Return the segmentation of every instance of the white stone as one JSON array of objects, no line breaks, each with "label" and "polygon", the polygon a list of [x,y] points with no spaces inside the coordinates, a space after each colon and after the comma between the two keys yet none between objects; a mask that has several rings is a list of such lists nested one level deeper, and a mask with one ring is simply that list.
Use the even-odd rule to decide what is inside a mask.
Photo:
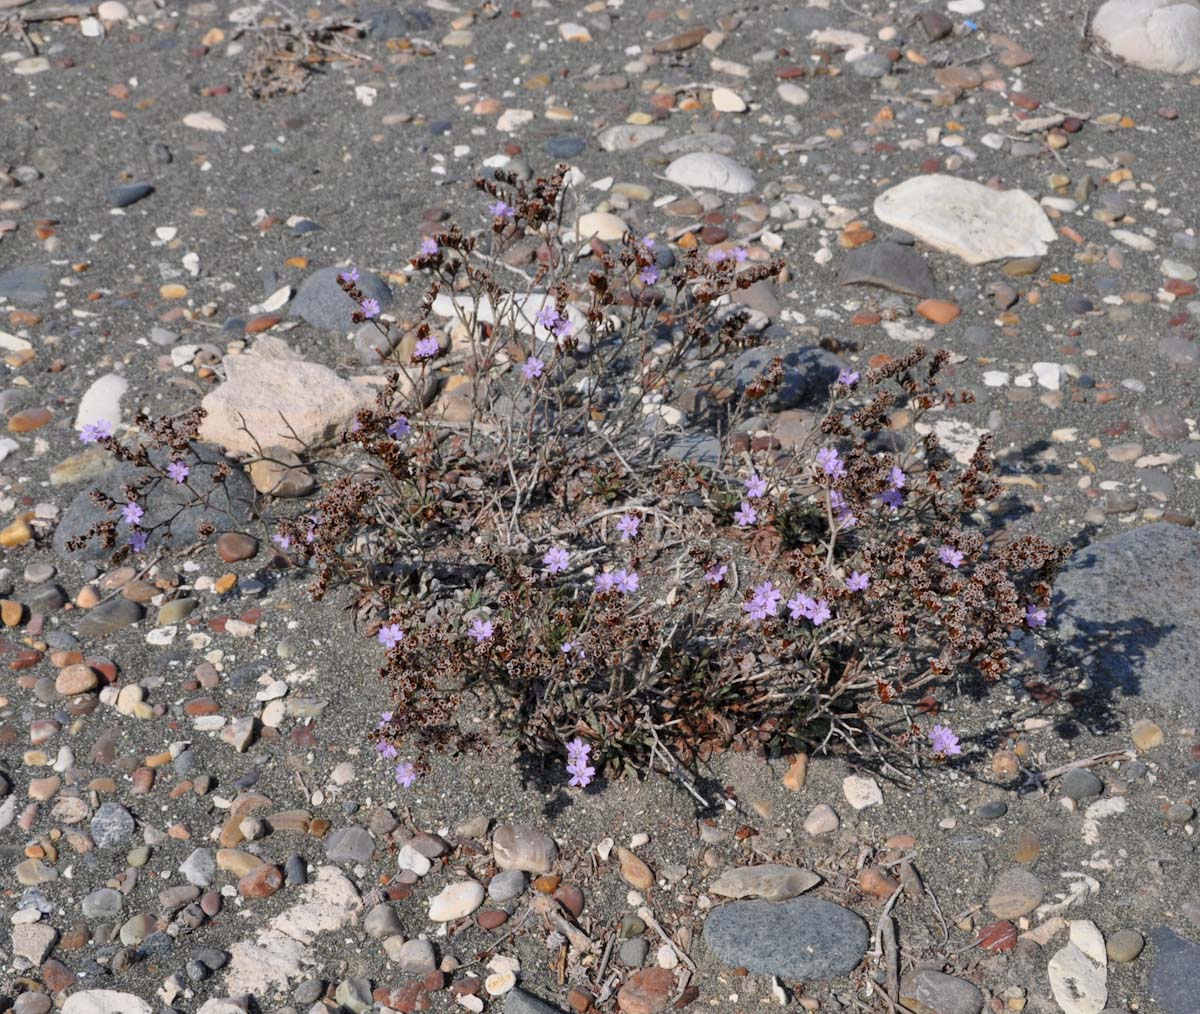
[{"label": "white stone", "polygon": [[1152,252],[1156,247],[1155,242],[1149,237],[1123,229],[1115,229],[1110,232],[1112,237],[1127,246],[1141,252]]},{"label": "white stone", "polygon": [[212,132],[224,133],[227,129],[225,122],[213,114],[203,111],[188,114],[183,117],[184,125],[194,129]]},{"label": "white stone", "polygon": [[437,922],[448,922],[468,916],[484,902],[485,892],[483,885],[475,881],[468,880],[448,885],[436,896],[430,900],[429,911],[429,920]]},{"label": "white stone", "polygon": [[30,57],[17,61],[12,67],[13,73],[23,76],[27,76],[47,71],[51,68],[48,58],[42,56]]},{"label": "white stone", "polygon": [[1091,30],[1106,46],[1112,54],[1129,63],[1142,68],[1176,74],[1189,74],[1200,70],[1200,6],[1190,0],[1109,0],[1096,11],[1091,23]]},{"label": "white stone", "polygon": [[101,21],[94,17],[85,17],[80,22],[80,28],[81,32],[85,37],[92,38],[96,38],[101,37],[104,33],[104,27]]},{"label": "white stone", "polygon": [[497,120],[496,129],[502,132],[512,132],[535,118],[533,110],[512,108],[504,111]]},{"label": "white stone", "polygon": [[1166,277],[1186,281],[1192,281],[1197,277],[1197,273],[1196,269],[1184,263],[1168,259],[1162,261],[1161,270]]},{"label": "white stone", "polygon": [[982,379],[985,386],[991,388],[997,388],[1007,386],[1010,381],[1010,376],[1006,371],[991,370],[985,371],[982,375]]},{"label": "white stone", "polygon": [[871,42],[866,35],[857,32],[841,29],[819,29],[811,32],[808,38],[821,46],[827,46],[845,50],[866,48]]},{"label": "white stone", "polygon": [[861,810],[883,804],[882,791],[877,781],[869,776],[850,775],[846,777],[842,782],[843,793],[848,803],[856,810]]},{"label": "white stone", "polygon": [[779,84],[776,90],[779,97],[788,104],[797,106],[807,104],[810,99],[810,94],[806,89],[799,85],[786,81]]},{"label": "white stone", "polygon": [[586,27],[572,22],[563,22],[559,24],[558,29],[560,36],[564,41],[570,42],[587,43],[593,41],[590,33]]},{"label": "white stone", "polygon": [[591,212],[580,216],[577,229],[578,238],[585,241],[591,238],[595,237],[605,242],[614,242],[619,240],[629,229],[626,223],[618,216],[609,212]]},{"label": "white stone", "polygon": [[726,156],[710,152],[691,152],[676,159],[667,167],[665,175],[670,182],[683,186],[714,190],[734,194],[744,194],[755,190],[755,181],[753,175],[748,169]]},{"label": "white stone", "polygon": [[1070,921],[1070,941],[1051,958],[1048,967],[1048,974],[1055,1000],[1065,1014],[1097,1014],[1105,1008],[1107,1000],[1107,958],[1103,936],[1093,922],[1085,920]]},{"label": "white stone", "polygon": [[738,113],[746,111],[747,105],[740,95],[727,87],[718,87],[712,91],[712,102],[714,109],[720,112]]},{"label": "white stone", "polygon": [[1031,365],[1040,386],[1049,390],[1057,391],[1061,388],[1062,368],[1061,364],[1049,362],[1036,362]]},{"label": "white stone", "polygon": [[622,151],[631,150],[651,141],[660,139],[668,134],[668,129],[660,125],[650,124],[618,124],[606,128],[598,134],[597,140],[601,148],[606,151]]},{"label": "white stone", "polygon": [[947,4],[947,8],[950,12],[962,15],[970,15],[982,12],[985,8],[985,3],[981,0],[951,0]]},{"label": "white stone", "polygon": [[134,994],[104,989],[93,989],[76,992],[69,996],[62,1008],[61,1014],[152,1014],[152,1007]]},{"label": "white stone", "polygon": [[512,990],[516,984],[516,978],[514,972],[510,970],[505,970],[488,975],[484,982],[485,990],[492,996],[500,996]]},{"label": "white stone", "polygon": [[429,873],[432,865],[430,859],[406,843],[398,852],[398,864],[400,869],[410,871],[421,877]]},{"label": "white stone", "polygon": [[803,830],[810,836],[815,837],[837,831],[840,826],[840,819],[837,813],[829,804],[821,803],[814,807],[803,822]]},{"label": "white stone", "polygon": [[327,443],[354,418],[359,409],[373,406],[376,393],[365,385],[344,380],[325,366],[300,360],[265,359],[249,353],[224,358],[227,380],[204,397],[202,405],[207,413],[200,427],[200,438],[235,453],[255,455],[258,447],[280,445],[294,451]]},{"label": "white stone", "polygon": [[973,265],[1009,258],[1042,256],[1056,237],[1055,229],[1040,206],[1030,195],[1020,190],[997,191],[977,183],[942,174],[930,174],[910,179],[884,192],[874,202],[874,213],[884,223],[908,232],[937,249],[954,254]]},{"label": "white stone", "polygon": [[74,427],[77,431],[89,424],[107,422],[114,433],[121,424],[120,401],[128,387],[127,379],[117,374],[106,374],[93,382],[81,399],[77,412]]},{"label": "white stone", "polygon": [[109,22],[116,22],[126,20],[129,15],[128,8],[122,3],[117,0],[104,0],[96,9],[96,14],[102,21]]}]

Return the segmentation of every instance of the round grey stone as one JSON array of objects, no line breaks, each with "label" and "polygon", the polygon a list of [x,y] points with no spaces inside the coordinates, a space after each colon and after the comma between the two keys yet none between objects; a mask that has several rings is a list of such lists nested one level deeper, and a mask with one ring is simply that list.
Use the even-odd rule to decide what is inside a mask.
[{"label": "round grey stone", "polygon": [[87,895],[82,899],[81,910],[84,917],[88,919],[113,919],[121,912],[123,896],[116,890],[109,888],[101,888]]},{"label": "round grey stone", "polygon": [[488,895],[494,902],[505,902],[516,898],[523,894],[526,888],[526,877],[523,871],[514,869],[498,872],[488,883]]},{"label": "round grey stone", "polygon": [[[313,272],[305,280],[290,306],[289,313],[303,319],[314,327],[347,334],[355,328],[351,318],[358,306],[340,286],[338,276],[346,268],[330,267]],[[365,298],[376,299],[384,309],[392,302],[392,292],[381,278],[368,271],[360,270],[358,285]]]},{"label": "round grey stone", "polygon": [[621,945],[619,951],[620,960],[629,968],[640,968],[644,963],[648,952],[649,946],[645,938],[640,936],[624,941]]},{"label": "round grey stone", "polygon": [[1104,787],[1102,781],[1090,771],[1082,768],[1076,768],[1067,772],[1062,778],[1061,784],[1064,792],[1068,797],[1076,801],[1081,801],[1101,794]]},{"label": "round grey stone", "polygon": [[100,806],[90,824],[91,835],[98,848],[116,848],[128,842],[135,829],[134,818],[123,805],[113,802],[106,802]]}]

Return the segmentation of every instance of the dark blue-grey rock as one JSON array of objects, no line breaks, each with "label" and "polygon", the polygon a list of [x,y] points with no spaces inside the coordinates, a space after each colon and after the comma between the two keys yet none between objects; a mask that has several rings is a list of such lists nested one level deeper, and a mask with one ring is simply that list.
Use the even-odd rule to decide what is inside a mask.
[{"label": "dark blue-grey rock", "polygon": [[550,137],[544,142],[543,149],[547,155],[556,158],[573,158],[582,153],[586,146],[586,140],[582,137],[571,135]]},{"label": "dark blue-grey rock", "polygon": [[778,27],[784,32],[798,36],[795,44],[800,44],[811,32],[832,27],[835,23],[835,17],[831,11],[823,9],[810,7],[790,10],[779,17],[777,23]]},{"label": "dark blue-grey rock", "polygon": [[17,305],[35,305],[48,299],[51,279],[51,268],[47,265],[30,264],[15,267],[0,273],[0,296]]},{"label": "dark blue-grey rock", "polygon": [[854,75],[870,79],[879,79],[889,74],[892,68],[892,61],[886,54],[879,52],[868,52],[859,59],[849,64],[849,68]]},{"label": "dark blue-grey rock", "polygon": [[1050,619],[1065,644],[1073,651],[1098,689],[1124,696],[1136,696],[1165,707],[1182,709],[1193,718],[1200,717],[1200,695],[1196,691],[1195,674],[1200,662],[1200,532],[1167,523],[1154,523],[1096,541],[1073,555],[1056,579]]},{"label": "dark blue-grey rock", "polygon": [[818,348],[808,348],[783,352],[768,345],[750,348],[737,357],[732,365],[734,383],[739,393],[743,393],[748,385],[764,372],[777,355],[783,360],[783,380],[774,394],[765,399],[779,409],[794,408],[809,400],[823,400],[843,365],[833,354]]},{"label": "dark blue-grey rock", "polygon": [[96,638],[103,637],[139,622],[145,616],[145,609],[138,603],[121,597],[117,597],[103,602],[90,610],[77,621],[75,628],[77,635],[86,638]]},{"label": "dark blue-grey rock", "polygon": [[901,982],[900,997],[903,1003],[912,1010],[930,1014],[978,1014],[982,1010],[984,999],[978,988],[968,981],[934,970],[922,969],[905,976]]},{"label": "dark blue-grey rock", "polygon": [[134,832],[135,826],[134,818],[123,805],[113,802],[106,802],[101,805],[92,819],[90,826],[91,836],[98,848],[115,848],[128,842]]},{"label": "dark blue-grey rock", "polygon": [[666,449],[665,453],[668,457],[694,464],[700,467],[714,469],[720,466],[721,458],[721,444],[716,436],[701,432],[693,432],[680,437]]},{"label": "dark blue-grey rock", "polygon": [[745,967],[754,974],[775,975],[787,980],[826,980],[846,975],[860,963],[869,944],[870,935],[867,925],[858,915],[836,904],[818,898],[800,897],[784,902],[740,901],[714,909],[705,923],[703,937],[706,944],[723,963],[732,967]]},{"label": "dark blue-grey rock", "polygon": [[1197,1014],[1197,988],[1196,971],[1200,966],[1200,945],[1179,936],[1172,930],[1166,927],[1158,927],[1150,934],[1153,947],[1153,963],[1150,976],[1150,998],[1156,1001],[1164,1014]]},{"label": "dark blue-grey rock", "polygon": [[[155,483],[139,501],[145,512],[141,525],[148,533],[148,552],[162,546],[174,550],[186,548],[202,539],[198,528],[207,522],[215,528],[214,538],[223,531],[246,529],[253,509],[255,493],[248,477],[238,464],[227,459],[216,448],[194,442],[191,446],[190,473],[187,484],[177,484],[168,478]],[[83,536],[98,522],[108,519],[120,519],[120,513],[108,514],[91,501],[91,488],[98,488],[118,502],[125,502],[124,486],[139,481],[148,472],[128,463],[123,463],[77,494],[65,511],[53,537],[53,548],[60,557],[84,560],[101,558],[109,553],[93,535],[81,549],[71,551],[67,545],[77,536]],[[216,468],[222,463],[229,467],[229,473],[220,484],[213,479]],[[150,459],[165,468],[169,461],[165,452],[153,451]],[[119,523],[117,546],[124,545],[129,531]],[[154,527],[168,517],[173,519],[169,530]],[[193,504],[198,492],[202,498]]]},{"label": "dark blue-grey rock", "polygon": [[[356,328],[351,318],[357,307],[353,300],[342,290],[336,278],[345,268],[331,267],[315,271],[307,277],[289,307],[289,313],[303,319],[314,327],[345,333]],[[360,269],[358,285],[365,298],[376,299],[384,309],[393,302],[391,290],[376,274]]]},{"label": "dark blue-grey rock", "polygon": [[539,999],[519,988],[514,988],[505,997],[504,1014],[563,1014],[560,1008]]},{"label": "dark blue-grey rock", "polygon": [[839,274],[839,284],[844,286],[858,284],[876,286],[893,292],[931,298],[937,293],[933,276],[923,256],[911,246],[885,241],[880,241],[856,248],[847,254]]},{"label": "dark blue-grey rock", "polygon": [[371,8],[359,15],[363,21],[370,21],[369,35],[383,40],[406,37],[418,31],[427,31],[433,28],[434,24],[432,17],[426,12],[417,8],[405,10],[382,8]]},{"label": "dark blue-grey rock", "polygon": [[155,189],[150,183],[130,183],[116,186],[107,191],[107,198],[112,207],[121,208],[129,206],[139,201],[153,193]]}]

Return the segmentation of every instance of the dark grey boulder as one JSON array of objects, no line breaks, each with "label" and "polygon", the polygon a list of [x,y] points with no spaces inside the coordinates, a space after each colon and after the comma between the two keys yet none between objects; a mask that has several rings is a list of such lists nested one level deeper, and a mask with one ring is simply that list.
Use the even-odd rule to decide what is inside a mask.
[{"label": "dark grey boulder", "polygon": [[843,262],[838,281],[842,285],[869,285],[900,293],[923,297],[931,297],[937,294],[933,276],[923,256],[912,247],[886,241],[880,241],[850,251]]},{"label": "dark grey boulder", "polygon": [[[355,303],[339,285],[338,276],[345,268],[331,267],[315,271],[306,278],[289,308],[289,314],[302,318],[312,326],[326,330],[348,333],[356,329],[351,317],[357,308]],[[373,273],[360,269],[358,285],[365,298],[376,299],[383,309],[392,303],[392,292],[383,280]]]}]

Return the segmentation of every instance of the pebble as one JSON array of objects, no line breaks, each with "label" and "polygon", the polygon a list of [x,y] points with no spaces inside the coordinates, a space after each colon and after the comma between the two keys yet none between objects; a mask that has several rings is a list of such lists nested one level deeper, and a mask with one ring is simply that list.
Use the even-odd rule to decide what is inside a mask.
[{"label": "pebble", "polygon": [[150,183],[131,183],[120,185],[109,190],[107,196],[109,203],[116,208],[123,208],[131,205],[143,199],[153,193],[155,188]]},{"label": "pebble", "polygon": [[1081,801],[1101,794],[1104,787],[1100,779],[1090,771],[1084,768],[1074,768],[1066,773],[1061,780],[1061,786],[1065,795],[1074,800]]},{"label": "pebble", "polygon": [[493,853],[496,864],[501,870],[516,870],[536,874],[549,873],[558,857],[557,845],[546,835],[530,827],[523,825],[502,824],[497,827],[493,835]]},{"label": "pebble", "polygon": [[1040,880],[1028,870],[1018,867],[1007,870],[999,876],[987,901],[987,908],[998,919],[1016,919],[1031,912],[1042,902],[1044,895],[1044,888]]},{"label": "pebble", "polygon": [[856,810],[861,810],[876,806],[882,805],[883,801],[882,791],[878,783],[874,778],[869,776],[851,775],[843,779],[842,786],[843,794],[848,803]]},{"label": "pebble", "polygon": [[680,156],[667,166],[665,176],[668,181],[684,186],[700,189],[714,190],[737,195],[749,193],[755,189],[756,184],[752,172],[729,157],[713,152],[697,151]]},{"label": "pebble", "polygon": [[1106,941],[1106,954],[1110,960],[1121,963],[1133,962],[1141,953],[1145,945],[1145,940],[1141,933],[1130,929],[1122,929],[1111,935]]},{"label": "pebble", "polygon": [[430,899],[428,917],[433,922],[449,922],[466,917],[475,911],[484,901],[485,891],[482,885],[474,881],[463,881],[447,885],[438,895]]}]

